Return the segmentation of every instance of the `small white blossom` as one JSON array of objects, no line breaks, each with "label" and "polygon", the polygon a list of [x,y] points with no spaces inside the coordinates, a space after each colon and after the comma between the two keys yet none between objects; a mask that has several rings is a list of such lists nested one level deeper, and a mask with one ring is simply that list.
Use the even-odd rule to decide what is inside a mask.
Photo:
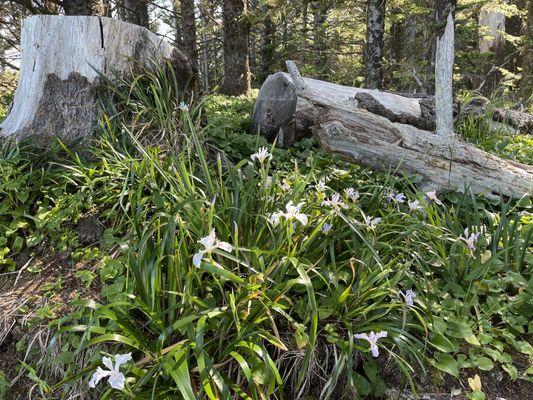
[{"label": "small white blossom", "polygon": [[120,372],[120,366],[132,360],[131,353],[120,355],[114,357],[115,361],[114,365],[112,361],[109,357],[104,356],[102,359],[103,364],[109,369],[105,370],[100,367],[97,368],[88,384],[90,388],[94,388],[102,378],[108,377],[108,383],[113,389],[123,390],[125,386],[125,378],[124,374]]},{"label": "small white blossom", "polygon": [[299,212],[304,203],[299,203],[295,206],[292,201],[289,201],[286,206],[286,212],[279,211],[272,214],[270,218],[271,222],[276,226],[277,226],[282,218],[289,220],[295,219],[299,221],[302,225],[306,225],[308,221],[308,217],[304,214]]},{"label": "small white blossom", "polygon": [[442,205],[443,203],[437,198],[436,194],[436,190],[433,190],[426,193],[425,194],[425,195],[429,200],[434,202],[438,205]]},{"label": "small white blossom", "polygon": [[347,197],[350,198],[351,201],[355,203],[359,198],[360,196],[359,192],[357,190],[356,192],[354,188],[346,188],[348,189],[344,189],[344,191]]},{"label": "small white blossom", "polygon": [[408,289],[404,294],[404,292],[400,290],[399,293],[399,295],[403,296],[406,304],[408,305],[406,306],[413,307],[414,305],[414,299],[417,297],[415,293],[410,289]]},{"label": "small white blossom", "polygon": [[332,227],[332,225],[326,222],[323,226],[322,228],[322,232],[327,234],[328,233],[331,231]]},{"label": "small white blossom", "polygon": [[267,176],[266,179],[265,183],[265,187],[266,189],[270,189],[272,182],[272,178],[271,176]]},{"label": "small white blossom", "polygon": [[390,190],[386,196],[386,198],[389,203],[391,202],[404,203],[406,196],[402,193],[396,193],[396,191],[392,190]]},{"label": "small white blossom", "polygon": [[414,201],[411,202],[410,200],[408,203],[409,208],[412,212],[413,211],[419,210],[424,208],[423,207],[418,200],[414,200]]},{"label": "small white blossom", "polygon": [[385,197],[386,199],[389,203],[393,201],[394,199],[396,194],[394,190],[390,190]]},{"label": "small white blossom", "polygon": [[179,109],[184,112],[188,112],[189,110],[189,106],[183,101],[181,101],[178,106]]},{"label": "small white blossom", "polygon": [[291,189],[291,188],[287,181],[285,180],[284,180],[282,185],[280,186],[282,190],[287,191]]},{"label": "small white blossom", "polygon": [[272,155],[268,150],[266,147],[260,147],[258,151],[250,156],[253,161],[257,160],[261,164],[263,164],[266,159],[272,159]]},{"label": "small white blossom", "polygon": [[395,201],[399,203],[404,203],[404,202],[406,198],[406,196],[402,193],[398,193],[395,197]]},{"label": "small white blossom", "polygon": [[233,246],[227,242],[221,241],[217,239],[215,233],[215,229],[212,230],[209,235],[197,241],[205,247],[193,256],[193,266],[200,267],[203,258],[205,254],[211,254],[214,250],[219,249],[229,252],[233,251]]},{"label": "small white blossom", "polygon": [[373,228],[375,227],[381,222],[381,218],[380,217],[374,218],[370,216],[365,216],[365,223],[368,227]]},{"label": "small white blossom", "polygon": [[331,198],[332,199],[327,199],[322,202],[323,205],[326,205],[330,207],[334,213],[338,213],[343,209],[347,209],[348,207],[345,203],[340,200],[340,196],[338,193],[334,193]]},{"label": "small white blossom", "polygon": [[479,231],[480,232],[474,233],[475,232],[470,233],[468,228],[465,228],[464,233],[464,237],[461,237],[462,240],[464,240],[470,250],[473,251],[476,249],[476,244],[480,235],[484,233],[484,226],[482,226]]},{"label": "small white blossom", "polygon": [[319,192],[321,193],[325,191],[326,187],[326,184],[324,179],[322,179],[315,185],[315,189]]},{"label": "small white blossom", "polygon": [[368,341],[370,345],[370,349],[373,356],[374,357],[378,357],[379,355],[379,350],[377,344],[378,339],[383,338],[388,336],[388,332],[384,331],[383,331],[376,333],[372,331],[368,334],[369,333],[364,333],[356,334],[353,336],[357,339],[362,339]]}]

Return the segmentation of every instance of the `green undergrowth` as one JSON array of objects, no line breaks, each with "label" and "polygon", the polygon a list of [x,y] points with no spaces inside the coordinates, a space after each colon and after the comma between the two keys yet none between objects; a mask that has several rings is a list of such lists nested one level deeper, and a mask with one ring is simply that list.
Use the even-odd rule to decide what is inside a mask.
[{"label": "green undergrowth", "polygon": [[11,102],[13,98],[18,79],[18,74],[12,72],[6,71],[1,73],[0,74],[0,121],[6,116]]},{"label": "green undergrowth", "polygon": [[456,128],[461,137],[468,141],[473,143],[484,150],[503,158],[513,160],[521,163],[533,165],[533,136],[517,133],[511,128],[505,126],[500,126],[495,129],[491,129],[487,122],[468,118],[459,122]]},{"label": "green undergrowth", "polygon": [[[258,136],[247,134],[252,98],[209,97],[201,102],[178,97],[174,80],[158,71],[115,85],[97,140],[82,155],[60,145],[45,157],[25,147],[4,148],[0,164],[1,273],[21,268],[17,260],[24,252],[37,255],[43,248],[58,251],[69,248],[79,260],[98,259],[97,275],[79,274],[80,283],[98,290],[99,300],[73,299],[68,314],[46,309],[33,319],[52,328],[53,337],[44,349],[23,341],[17,345],[22,354],[33,354],[21,366],[33,383],[32,395],[59,399],[81,391],[93,398],[175,399],[374,398],[384,395],[390,376],[401,376],[397,385],[417,391],[416,376],[431,371],[441,378],[447,374],[457,377],[500,368],[513,380],[533,380],[531,327],[533,279],[531,199],[490,201],[467,194],[439,194],[437,199],[416,190],[407,178],[375,173],[321,152],[310,138],[290,150],[274,148]],[[110,388],[106,377],[91,389],[88,381],[102,364],[102,357],[131,353],[133,359],[120,367],[126,381],[123,390]],[[90,252],[78,242],[77,225],[86,216],[96,216],[105,227],[99,246]],[[360,334],[384,332],[374,348]],[[467,394],[473,398],[484,398],[480,391]]]}]

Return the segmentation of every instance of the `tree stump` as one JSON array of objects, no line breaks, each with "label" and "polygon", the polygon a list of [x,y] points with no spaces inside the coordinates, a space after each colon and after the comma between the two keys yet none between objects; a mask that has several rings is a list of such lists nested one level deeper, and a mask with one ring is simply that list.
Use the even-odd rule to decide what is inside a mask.
[{"label": "tree stump", "polygon": [[170,61],[184,87],[192,75],[190,62],[183,54],[152,32],[139,26],[110,18],[94,16],[66,16],[36,15],[24,20],[21,37],[22,54],[19,84],[15,93],[12,109],[0,126],[0,138],[18,140],[30,137],[39,145],[46,145],[53,138],[58,138],[65,142],[79,141],[91,136],[99,115],[98,101],[101,97],[103,80],[131,74],[138,68],[148,66],[151,61],[162,62]]}]

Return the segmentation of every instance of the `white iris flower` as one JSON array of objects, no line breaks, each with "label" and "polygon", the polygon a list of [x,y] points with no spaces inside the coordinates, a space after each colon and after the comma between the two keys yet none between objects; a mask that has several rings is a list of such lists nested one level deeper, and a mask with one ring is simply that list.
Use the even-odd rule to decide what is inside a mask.
[{"label": "white iris flower", "polygon": [[377,344],[378,339],[383,338],[388,336],[388,333],[385,331],[383,331],[376,333],[373,331],[369,332],[371,333],[363,333],[353,335],[356,339],[360,339],[368,341],[370,345],[370,349],[373,356],[374,357],[378,357],[379,355],[379,350]]},{"label": "white iris flower", "polygon": [[266,147],[260,147],[258,151],[250,156],[253,161],[257,160],[261,164],[263,164],[266,159],[272,159],[272,155],[268,150]]},{"label": "white iris flower", "polygon": [[125,378],[124,374],[120,372],[120,366],[132,360],[131,353],[120,355],[114,357],[115,361],[114,365],[112,361],[109,357],[104,356],[102,359],[102,363],[109,369],[105,370],[100,367],[97,368],[88,384],[90,388],[94,388],[102,378],[108,377],[108,383],[113,389],[123,390],[125,386]]},{"label": "white iris flower", "polygon": [[308,221],[308,217],[304,214],[300,212],[301,208],[304,203],[299,203],[295,206],[292,201],[289,201],[286,206],[286,212],[280,211],[273,213],[270,218],[271,222],[276,226],[280,223],[281,218],[285,218],[287,220],[297,219],[302,225],[306,225]]},{"label": "white iris flower", "polygon": [[205,247],[193,256],[193,266],[200,267],[202,260],[205,254],[210,254],[217,249],[223,250],[229,253],[233,251],[233,246],[227,242],[221,241],[217,239],[215,233],[215,229],[212,229],[209,235],[197,241]]}]

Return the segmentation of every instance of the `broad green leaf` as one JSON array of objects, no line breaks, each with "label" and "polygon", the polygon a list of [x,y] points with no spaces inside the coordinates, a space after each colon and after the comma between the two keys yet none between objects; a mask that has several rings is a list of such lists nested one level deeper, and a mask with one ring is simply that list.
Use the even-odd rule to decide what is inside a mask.
[{"label": "broad green leaf", "polygon": [[431,334],[429,343],[436,348],[441,351],[445,353],[447,353],[455,351],[456,349],[452,342],[443,335],[439,333],[440,334],[432,335]]},{"label": "broad green leaf", "polygon": [[467,337],[466,336],[465,341],[466,341],[471,344],[476,346],[480,346],[481,345],[476,336],[475,335],[471,335]]},{"label": "broad green leaf", "polygon": [[477,357],[475,358],[475,362],[478,368],[485,371],[492,370],[494,367],[494,365],[492,361],[487,357],[481,356],[482,357]]},{"label": "broad green leaf", "polygon": [[449,354],[435,353],[434,355],[434,359],[430,359],[431,364],[435,367],[457,378],[459,377],[459,373],[458,364],[456,360]]},{"label": "broad green leaf", "polygon": [[450,336],[458,338],[465,338],[470,336],[474,334],[473,333],[467,322],[463,321],[449,321],[447,326],[448,330],[447,331]]}]

